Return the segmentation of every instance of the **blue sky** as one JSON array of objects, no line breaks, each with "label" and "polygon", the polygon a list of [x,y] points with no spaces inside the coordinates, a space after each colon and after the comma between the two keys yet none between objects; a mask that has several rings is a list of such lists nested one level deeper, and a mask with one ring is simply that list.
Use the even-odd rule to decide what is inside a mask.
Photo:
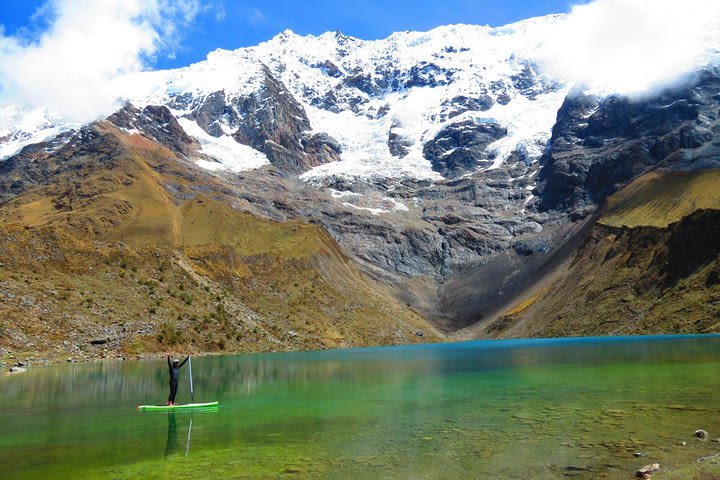
[{"label": "blue sky", "polygon": [[[173,49],[158,51],[149,62],[151,68],[166,68],[186,65],[204,59],[209,51],[219,48],[232,49],[259,43],[288,28],[300,34],[317,34],[327,31],[339,30],[347,34],[365,39],[383,38],[397,30],[424,30],[451,23],[466,23],[496,26],[535,16],[569,11],[569,0],[455,0],[434,1],[402,0],[387,1],[379,0],[351,1],[325,0],[284,0],[257,2],[248,2],[232,0],[202,0],[202,7],[192,23],[184,27]],[[45,4],[46,0],[4,0],[0,14],[0,22],[4,27],[6,35],[32,37],[47,27],[47,18],[35,13]]]}]

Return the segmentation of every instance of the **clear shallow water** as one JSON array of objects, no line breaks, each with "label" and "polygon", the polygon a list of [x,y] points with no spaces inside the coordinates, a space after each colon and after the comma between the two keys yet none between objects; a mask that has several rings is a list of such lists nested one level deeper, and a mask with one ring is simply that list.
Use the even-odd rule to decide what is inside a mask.
[{"label": "clear shallow water", "polygon": [[[625,478],[645,463],[678,464],[719,451],[720,444],[690,437],[700,427],[720,438],[720,337],[640,337],[619,339],[546,340],[449,344],[410,347],[194,358],[195,401],[221,401],[218,411],[186,413],[138,413],[134,406],[143,403],[162,403],[168,395],[165,360],[33,367],[26,373],[0,379],[0,477],[19,479],[78,478],[224,478],[413,478]],[[187,369],[183,369],[178,402],[188,402]],[[633,458],[635,451],[644,452],[645,458]]]}]

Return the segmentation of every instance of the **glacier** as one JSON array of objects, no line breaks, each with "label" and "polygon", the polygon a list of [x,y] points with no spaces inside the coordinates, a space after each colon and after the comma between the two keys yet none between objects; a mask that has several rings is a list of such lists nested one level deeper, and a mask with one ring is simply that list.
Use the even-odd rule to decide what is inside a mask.
[{"label": "glacier", "polygon": [[[236,172],[268,165],[264,154],[244,145],[233,146],[231,136],[238,129],[221,120],[222,135],[202,130],[190,117],[194,109],[215,92],[223,92],[227,100],[257,95],[262,84],[264,67],[280,80],[306,112],[313,133],[329,134],[342,148],[339,160],[315,167],[299,175],[302,180],[322,186],[338,178],[353,180],[403,179],[437,181],[443,178],[423,153],[423,146],[447,126],[464,121],[496,122],[507,130],[507,135],[486,147],[493,164],[487,168],[498,168],[512,153],[521,151],[529,163],[540,157],[558,111],[572,80],[543,73],[535,62],[544,40],[565,16],[549,15],[496,28],[472,25],[442,26],[426,32],[397,32],[385,39],[366,41],[331,31],[318,36],[299,36],[288,30],[255,47],[212,51],[204,61],[179,69],[143,72],[114,78],[110,89],[120,105],[128,101],[137,106],[166,105],[186,130],[202,144],[202,153],[218,161],[198,160],[197,165],[211,170]],[[79,125],[63,122],[60,115],[35,109],[28,112],[17,110],[0,130],[0,155],[3,159],[18,152],[23,146],[41,141]],[[485,98],[493,106],[483,111],[464,107],[459,112],[453,100]],[[404,155],[391,153],[388,140],[390,133],[403,141]],[[336,99],[328,104],[327,96]]]}]

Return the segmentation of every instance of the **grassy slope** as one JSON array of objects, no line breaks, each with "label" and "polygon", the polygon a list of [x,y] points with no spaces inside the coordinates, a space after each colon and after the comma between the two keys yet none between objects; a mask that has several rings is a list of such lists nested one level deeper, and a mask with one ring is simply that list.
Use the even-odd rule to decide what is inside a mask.
[{"label": "grassy slope", "polygon": [[600,220],[603,224],[617,227],[626,226],[630,227],[645,226],[665,227],[700,209],[720,208],[720,169],[685,172],[653,172],[638,178],[626,187],[608,198],[607,206]]},{"label": "grassy slope", "polygon": [[715,233],[718,215],[716,210],[698,211],[699,207],[720,209],[719,170],[701,172],[653,174],[638,179],[609,200],[608,208],[572,260],[541,280],[497,319],[483,326],[478,335],[495,337],[613,335],[657,333],[673,333],[720,332],[720,286],[716,280],[720,271],[720,259],[717,254],[720,243]]},{"label": "grassy slope", "polygon": [[[440,339],[424,320],[412,310],[396,302],[383,288],[359,272],[322,227],[296,222],[278,223],[236,211],[229,206],[232,199],[221,193],[213,178],[192,178],[185,167],[162,147],[137,135],[125,136],[104,124],[105,133],[120,137],[126,150],[108,163],[88,162],[44,185],[28,190],[0,208],[0,263],[0,346],[22,355],[34,352],[46,356],[88,356],[150,353],[167,349],[202,351],[253,351],[407,343],[421,340],[413,333],[420,328],[427,333],[423,341]],[[167,183],[187,194],[200,188],[204,193],[183,201],[168,194]],[[91,338],[111,338],[108,345],[90,347]]]}]

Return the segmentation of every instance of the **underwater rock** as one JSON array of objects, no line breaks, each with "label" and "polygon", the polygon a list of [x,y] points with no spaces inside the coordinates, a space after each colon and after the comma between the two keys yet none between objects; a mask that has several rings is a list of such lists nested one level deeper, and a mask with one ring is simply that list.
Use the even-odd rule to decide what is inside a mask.
[{"label": "underwater rock", "polygon": [[578,467],[580,466],[568,465],[570,466],[566,466],[565,469],[567,471],[573,471],[577,472],[584,471],[591,471],[591,469],[586,467]]},{"label": "underwater rock", "polygon": [[641,478],[650,478],[650,474],[655,472],[659,470],[661,466],[657,463],[653,463],[655,464],[650,464],[643,467],[639,469],[636,473],[636,477]]}]

